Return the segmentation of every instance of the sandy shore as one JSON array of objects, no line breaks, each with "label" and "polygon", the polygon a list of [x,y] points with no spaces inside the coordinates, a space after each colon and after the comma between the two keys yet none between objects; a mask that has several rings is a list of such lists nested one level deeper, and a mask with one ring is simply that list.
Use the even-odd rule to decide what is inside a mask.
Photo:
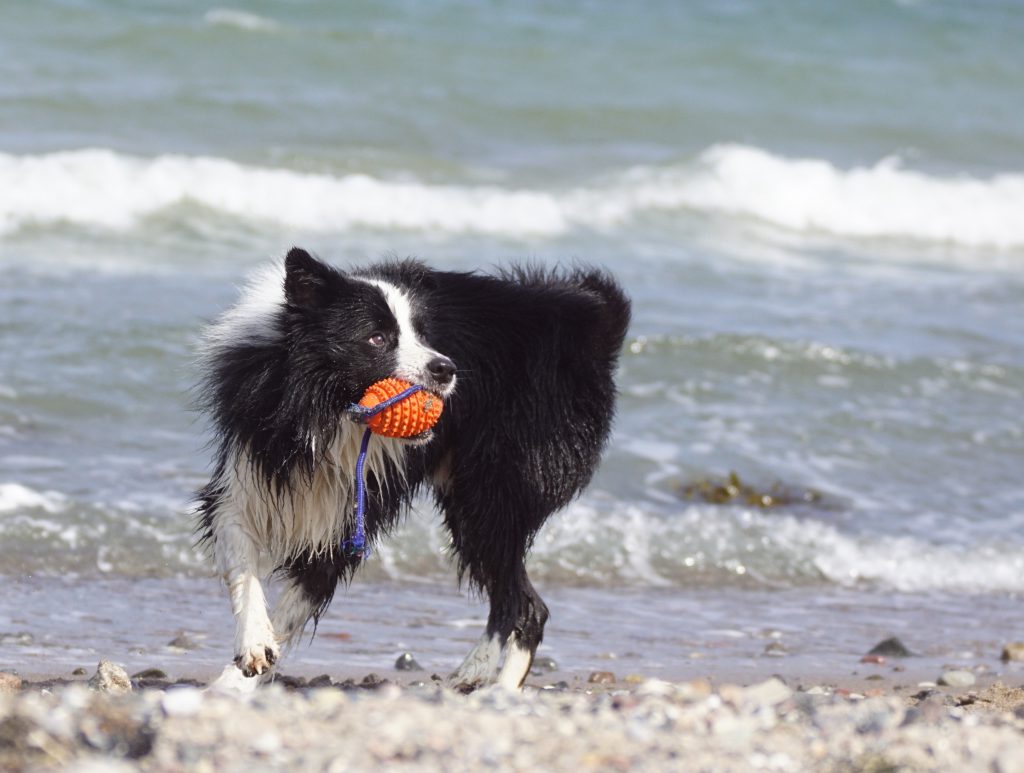
[{"label": "sandy shore", "polygon": [[978,770],[1006,772],[1024,770],[1024,689],[980,682],[970,688],[935,686],[877,687],[877,680],[848,680],[842,684],[789,684],[774,677],[744,685],[697,680],[677,683],[655,680],[594,683],[548,675],[517,695],[491,689],[465,695],[443,688],[426,674],[390,674],[388,680],[367,676],[288,678],[243,697],[202,691],[200,680],[170,680],[153,672],[133,678],[130,692],[89,688],[87,679],[9,683],[0,697],[0,770],[63,768],[79,770],[188,770],[247,771],[269,769],[371,770],[382,767],[424,770],[477,770],[482,766],[519,770],[865,770]]}]

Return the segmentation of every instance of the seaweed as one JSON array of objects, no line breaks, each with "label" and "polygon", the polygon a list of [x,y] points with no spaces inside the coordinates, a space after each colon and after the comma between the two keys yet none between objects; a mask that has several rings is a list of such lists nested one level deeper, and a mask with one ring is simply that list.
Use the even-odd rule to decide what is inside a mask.
[{"label": "seaweed", "polygon": [[798,505],[827,506],[827,498],[825,494],[815,489],[789,485],[777,480],[766,488],[760,488],[742,480],[737,472],[732,471],[724,478],[710,475],[701,477],[677,487],[678,494],[685,500],[702,502],[719,505],[743,505],[765,509]]}]

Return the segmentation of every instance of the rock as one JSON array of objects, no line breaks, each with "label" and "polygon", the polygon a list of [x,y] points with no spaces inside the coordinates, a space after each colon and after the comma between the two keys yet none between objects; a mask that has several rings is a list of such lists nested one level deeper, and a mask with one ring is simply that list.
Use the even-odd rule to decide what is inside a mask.
[{"label": "rock", "polygon": [[23,680],[15,674],[4,672],[0,672],[0,694],[9,693],[16,693],[22,690]]},{"label": "rock", "polygon": [[134,680],[153,680],[151,679],[165,680],[168,678],[167,674],[159,668],[148,668],[130,676]]},{"label": "rock", "polygon": [[334,685],[329,674],[323,674],[313,678],[308,681],[306,686],[310,688],[315,688],[330,687]]},{"label": "rock", "polygon": [[1016,661],[1024,661],[1024,642],[1011,642],[1004,646],[1001,656],[1001,660],[1005,662]]},{"label": "rock", "polygon": [[84,676],[88,674],[85,668],[79,667],[70,672],[72,676]]},{"label": "rock", "polygon": [[773,677],[763,682],[746,688],[743,692],[743,698],[745,702],[757,705],[775,705],[788,699],[793,693],[792,689],[787,686],[780,680]]},{"label": "rock", "polygon": [[375,689],[383,685],[389,684],[388,680],[384,679],[375,673],[371,673],[365,676],[358,686],[365,689]]},{"label": "rock", "polygon": [[943,673],[938,682],[941,685],[953,687],[968,687],[973,685],[976,680],[975,676],[971,672],[963,670],[951,670]]},{"label": "rock", "polygon": [[768,643],[764,648],[763,655],[770,657],[785,657],[788,653],[787,648],[779,641],[775,640]]},{"label": "rock", "polygon": [[182,717],[195,715],[199,712],[203,701],[203,692],[197,689],[186,687],[167,690],[161,697],[161,706],[166,716],[177,716]]},{"label": "rock", "polygon": [[888,657],[910,657],[914,654],[896,637],[891,637],[876,644],[867,654]]},{"label": "rock", "polygon": [[90,689],[101,692],[118,693],[124,693],[131,692],[132,688],[131,682],[124,668],[105,660],[99,663],[97,670],[88,683]]},{"label": "rock", "polygon": [[199,649],[199,644],[192,639],[186,632],[182,631],[165,645],[173,649],[188,651]]},{"label": "rock", "polygon": [[878,654],[867,654],[860,659],[860,663],[883,665],[886,663],[886,657]]},{"label": "rock", "polygon": [[420,671],[424,670],[420,664],[415,659],[413,655],[409,652],[404,652],[395,660],[395,669],[399,671]]},{"label": "rock", "polygon": [[534,675],[540,675],[553,672],[558,669],[558,665],[553,658],[545,656],[538,656],[534,658],[531,670]]},{"label": "rock", "polygon": [[625,676],[623,680],[626,684],[637,685],[641,684],[647,681],[647,677],[640,674],[633,673]]},{"label": "rock", "polygon": [[614,673],[607,671],[593,671],[588,678],[588,683],[593,684],[613,684],[617,681]]}]

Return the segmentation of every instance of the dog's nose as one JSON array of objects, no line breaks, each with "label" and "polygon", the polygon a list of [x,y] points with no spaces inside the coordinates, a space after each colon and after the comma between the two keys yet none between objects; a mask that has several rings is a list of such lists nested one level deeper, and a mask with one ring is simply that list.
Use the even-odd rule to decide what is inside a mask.
[{"label": "dog's nose", "polygon": [[444,384],[451,381],[456,371],[455,363],[447,357],[438,355],[427,363],[427,370],[439,384]]}]

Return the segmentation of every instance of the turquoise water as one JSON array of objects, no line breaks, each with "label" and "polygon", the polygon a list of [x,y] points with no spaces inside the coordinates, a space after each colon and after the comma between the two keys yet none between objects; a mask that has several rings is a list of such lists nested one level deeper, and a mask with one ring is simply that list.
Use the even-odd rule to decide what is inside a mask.
[{"label": "turquoise water", "polygon": [[[48,588],[68,573],[90,583],[194,582],[209,572],[192,547],[187,499],[208,472],[205,428],[189,409],[193,351],[202,325],[230,303],[247,273],[297,243],[343,266],[390,254],[417,255],[441,268],[486,268],[509,260],[590,261],[612,269],[635,299],[635,321],[623,356],[621,409],[611,450],[590,491],[544,529],[536,544],[532,574],[585,617],[602,591],[651,594],[655,607],[673,593],[722,591],[723,615],[742,619],[771,592],[808,600],[841,593],[877,611],[899,592],[898,614],[909,614],[915,599],[965,614],[979,604],[994,610],[979,638],[996,640],[1022,625],[1015,602],[1024,590],[1024,216],[1024,14],[1015,3],[867,2],[854,4],[709,2],[579,3],[252,3],[228,6],[44,0],[0,5],[0,575]],[[366,572],[371,586],[450,578],[437,520],[424,504]],[[821,502],[769,509],[686,500],[679,491],[693,480],[732,472],[759,486],[821,491]],[[0,626],[18,627],[20,602],[11,596]]]}]

